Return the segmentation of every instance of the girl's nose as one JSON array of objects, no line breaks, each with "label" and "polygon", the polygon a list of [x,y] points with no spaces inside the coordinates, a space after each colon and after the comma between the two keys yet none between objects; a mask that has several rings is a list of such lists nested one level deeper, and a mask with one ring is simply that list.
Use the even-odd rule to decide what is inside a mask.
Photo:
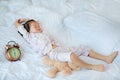
[{"label": "girl's nose", "polygon": [[38,31],[41,32],[42,32],[42,29],[39,28]]}]

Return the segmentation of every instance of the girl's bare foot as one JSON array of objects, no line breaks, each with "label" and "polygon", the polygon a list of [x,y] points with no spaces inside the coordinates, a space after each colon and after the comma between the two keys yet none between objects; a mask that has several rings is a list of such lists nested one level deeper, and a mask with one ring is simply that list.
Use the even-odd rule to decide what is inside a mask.
[{"label": "girl's bare foot", "polygon": [[94,70],[102,72],[105,71],[105,68],[103,64],[98,64],[100,65],[93,65],[92,68]]},{"label": "girl's bare foot", "polygon": [[114,59],[115,59],[118,54],[118,51],[116,51],[114,52],[110,55],[106,57],[106,61],[108,64],[112,63]]}]

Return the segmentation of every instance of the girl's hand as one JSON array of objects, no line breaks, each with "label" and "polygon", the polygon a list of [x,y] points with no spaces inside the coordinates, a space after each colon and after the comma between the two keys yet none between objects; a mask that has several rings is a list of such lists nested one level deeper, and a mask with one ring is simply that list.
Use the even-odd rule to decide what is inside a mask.
[{"label": "girl's hand", "polygon": [[21,24],[23,20],[21,18],[16,21],[20,24]]},{"label": "girl's hand", "polygon": [[21,24],[22,19],[18,19],[15,23],[16,28],[18,28]]},{"label": "girl's hand", "polygon": [[15,23],[15,26],[18,28],[21,24],[23,21],[27,21],[29,19],[23,18],[18,19]]},{"label": "girl's hand", "polygon": [[58,46],[56,44],[52,44],[52,48],[54,49]]},{"label": "girl's hand", "polygon": [[20,18],[19,20],[18,18],[18,23],[21,23],[29,20],[30,19],[24,18]]}]

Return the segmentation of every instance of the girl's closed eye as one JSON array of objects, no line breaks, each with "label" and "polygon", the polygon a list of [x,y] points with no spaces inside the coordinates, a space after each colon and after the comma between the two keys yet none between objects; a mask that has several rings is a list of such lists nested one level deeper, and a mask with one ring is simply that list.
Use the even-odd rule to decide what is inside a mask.
[{"label": "girl's closed eye", "polygon": [[42,31],[42,29],[37,22],[32,22],[30,25],[30,31],[34,33],[41,33]]}]

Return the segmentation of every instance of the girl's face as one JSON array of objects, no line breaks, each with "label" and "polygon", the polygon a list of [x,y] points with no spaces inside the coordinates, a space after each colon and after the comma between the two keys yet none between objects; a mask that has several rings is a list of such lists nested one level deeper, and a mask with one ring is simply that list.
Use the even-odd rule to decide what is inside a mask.
[{"label": "girl's face", "polygon": [[42,33],[42,31],[43,31],[38,22],[34,21],[30,23],[30,33]]}]

